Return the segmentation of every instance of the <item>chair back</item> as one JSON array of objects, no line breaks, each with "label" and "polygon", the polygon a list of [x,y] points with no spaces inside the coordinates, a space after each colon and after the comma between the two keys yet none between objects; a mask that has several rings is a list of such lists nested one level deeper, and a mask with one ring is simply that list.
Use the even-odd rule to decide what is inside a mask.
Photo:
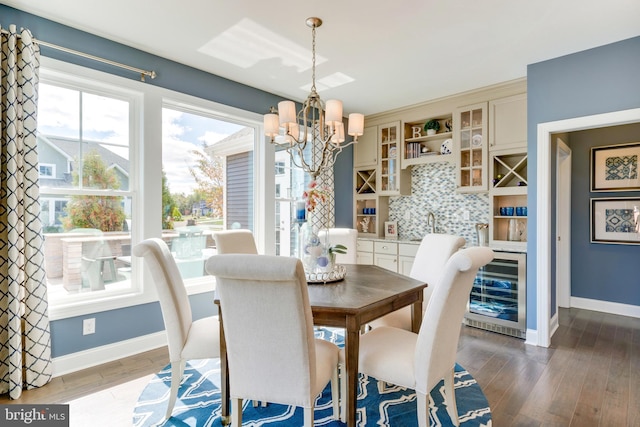
[{"label": "chair back", "polygon": [[328,232],[328,240],[331,245],[341,244],[347,248],[346,254],[336,254],[336,263],[341,264],[357,264],[357,242],[358,232],[356,229],[346,228],[330,228],[327,230],[319,230],[319,236],[321,241],[325,242],[325,236]]},{"label": "chair back", "polygon": [[465,245],[466,241],[463,237],[453,235],[434,233],[424,235],[417,252],[409,275],[413,278],[429,284],[424,293],[424,307],[426,307],[432,293],[438,283],[444,271],[447,262],[452,255]]},{"label": "chair back", "polygon": [[307,407],[316,396],[310,396],[311,390],[315,389],[316,357],[312,314],[309,301],[306,279],[301,261],[297,258],[265,255],[237,254],[214,255],[206,261],[206,271],[216,277],[216,289],[219,297],[229,365],[231,398],[241,398]]},{"label": "chair back", "polygon": [[493,251],[487,247],[469,247],[454,254],[447,263],[444,272],[433,293],[424,315],[416,346],[415,362],[416,390],[428,395],[432,388],[449,372],[454,368],[459,337],[464,315],[473,283],[479,269],[491,261],[494,256]]},{"label": "chair back", "polygon": [[180,361],[183,346],[186,341],[192,322],[192,314],[190,304],[185,286],[176,263],[165,241],[158,238],[150,238],[134,246],[133,254],[138,257],[143,257],[146,264],[156,286],[168,340],[169,353],[171,362]]},{"label": "chair back", "polygon": [[255,242],[254,237],[251,231],[246,229],[233,229],[214,232],[213,237],[216,243],[217,253],[220,254],[227,254],[231,253],[240,254],[258,254],[257,248]]}]

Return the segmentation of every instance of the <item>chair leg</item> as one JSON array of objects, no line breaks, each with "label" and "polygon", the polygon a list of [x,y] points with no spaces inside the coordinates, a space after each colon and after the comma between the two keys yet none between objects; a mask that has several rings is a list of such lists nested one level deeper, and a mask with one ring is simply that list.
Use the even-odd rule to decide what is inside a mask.
[{"label": "chair leg", "polygon": [[339,383],[340,385],[339,399],[340,401],[340,422],[346,423],[347,402],[346,389],[346,374],[345,370],[344,365],[339,365],[340,375]]},{"label": "chair leg", "polygon": [[231,425],[234,427],[241,427],[242,423],[242,399],[238,398],[231,398]]},{"label": "chair leg", "polygon": [[333,416],[336,420],[340,418],[340,395],[339,390],[340,386],[338,370],[338,367],[336,366],[332,373],[331,384],[332,402],[333,412]]},{"label": "chair leg", "polygon": [[314,423],[314,408],[313,403],[310,408],[304,408],[304,427],[313,427]]},{"label": "chair leg", "polygon": [[417,399],[417,404],[418,426],[421,427],[429,427],[429,410],[428,412],[429,402],[428,395],[416,391]]},{"label": "chair leg", "polygon": [[165,419],[169,419],[171,417],[172,413],[177,397],[177,395],[184,371],[186,363],[186,360],[181,360],[178,362],[171,362],[171,384],[169,400],[166,413],[165,415]]},{"label": "chair leg", "polygon": [[454,379],[454,369],[452,368],[450,372],[445,376],[444,381],[444,386],[445,404],[450,417],[454,426],[459,426],[459,419],[458,414],[455,394]]}]

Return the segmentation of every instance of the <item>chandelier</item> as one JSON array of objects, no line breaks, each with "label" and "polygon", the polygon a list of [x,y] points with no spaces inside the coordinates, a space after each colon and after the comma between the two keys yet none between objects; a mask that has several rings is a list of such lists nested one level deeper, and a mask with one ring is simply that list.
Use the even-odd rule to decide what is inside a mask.
[{"label": "chandelier", "polygon": [[364,117],[361,113],[349,113],[348,135],[353,136],[353,140],[344,145],[345,138],[342,102],[338,100],[328,100],[325,105],[316,90],[315,79],[315,70],[316,58],[315,43],[316,29],[322,25],[322,19],[315,17],[306,19],[306,25],[312,29],[312,81],[311,90],[300,111],[296,113],[294,101],[283,101],[278,103],[278,111],[272,107],[269,113],[264,116],[264,125],[265,135],[270,138],[271,143],[276,143],[276,137],[280,135],[280,129],[284,131],[284,142],[278,142],[285,145],[286,150],[290,155],[293,163],[316,179],[323,171],[332,168],[338,155],[344,148],[357,142],[357,137],[363,135]]}]

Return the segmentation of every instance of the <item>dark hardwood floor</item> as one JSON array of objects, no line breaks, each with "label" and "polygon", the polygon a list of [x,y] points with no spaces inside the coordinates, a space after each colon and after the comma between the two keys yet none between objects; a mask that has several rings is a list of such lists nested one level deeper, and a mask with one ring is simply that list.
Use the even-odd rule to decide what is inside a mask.
[{"label": "dark hardwood floor", "polygon": [[[491,406],[494,427],[525,426],[569,426],[582,427],[597,426],[608,427],[629,426],[640,427],[640,319],[612,315],[577,309],[562,309],[560,313],[560,326],[553,338],[551,348],[542,348],[526,345],[522,340],[463,326],[457,361],[474,376],[484,391]],[[21,399],[10,403],[70,403],[71,426],[114,427],[131,426],[132,410],[138,396],[152,375],[168,364],[168,354],[165,347],[135,356],[57,378],[43,388],[24,392]],[[7,396],[0,396],[0,403],[9,403]]]}]

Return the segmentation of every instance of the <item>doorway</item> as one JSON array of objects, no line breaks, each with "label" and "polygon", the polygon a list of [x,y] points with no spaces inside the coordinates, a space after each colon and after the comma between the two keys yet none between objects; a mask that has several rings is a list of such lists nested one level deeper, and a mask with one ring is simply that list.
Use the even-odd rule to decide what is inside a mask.
[{"label": "doorway", "polygon": [[535,239],[536,273],[536,331],[532,331],[531,338],[527,332],[527,343],[548,347],[553,333],[551,313],[552,265],[551,255],[554,242],[556,238],[552,239],[551,180],[553,134],[640,122],[640,108],[556,121],[538,124],[537,131],[536,202],[536,222],[537,226]]}]

